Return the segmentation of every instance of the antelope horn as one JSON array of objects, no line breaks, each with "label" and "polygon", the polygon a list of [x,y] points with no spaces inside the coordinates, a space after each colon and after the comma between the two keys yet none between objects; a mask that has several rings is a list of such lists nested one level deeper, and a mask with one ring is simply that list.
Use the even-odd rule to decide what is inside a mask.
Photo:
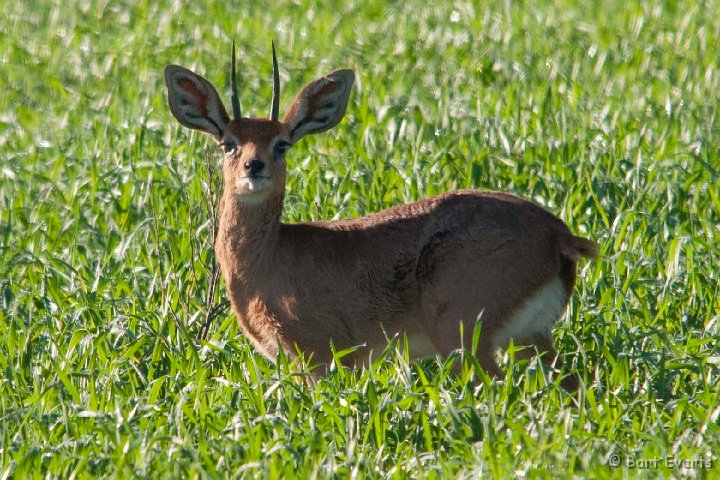
[{"label": "antelope horn", "polygon": [[236,64],[235,43],[233,39],[232,47],[231,70],[231,99],[233,111],[233,115],[235,119],[241,119],[241,112],[238,94],[237,90],[236,69]]},{"label": "antelope horn", "polygon": [[279,73],[275,49],[273,40],[272,45],[273,75],[273,90],[271,107],[270,116],[271,120],[278,121],[279,113],[279,100],[280,90],[279,77]]}]

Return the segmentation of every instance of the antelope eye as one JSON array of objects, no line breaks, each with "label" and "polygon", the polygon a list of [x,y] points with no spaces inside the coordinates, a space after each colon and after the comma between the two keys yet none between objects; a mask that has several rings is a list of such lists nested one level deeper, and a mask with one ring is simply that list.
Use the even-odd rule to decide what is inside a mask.
[{"label": "antelope eye", "polygon": [[230,139],[225,139],[220,143],[220,147],[222,148],[224,153],[227,155],[231,154],[235,152],[237,148],[237,146],[234,140]]},{"label": "antelope eye", "polygon": [[274,160],[278,160],[283,157],[292,144],[283,140],[279,140],[274,146]]}]

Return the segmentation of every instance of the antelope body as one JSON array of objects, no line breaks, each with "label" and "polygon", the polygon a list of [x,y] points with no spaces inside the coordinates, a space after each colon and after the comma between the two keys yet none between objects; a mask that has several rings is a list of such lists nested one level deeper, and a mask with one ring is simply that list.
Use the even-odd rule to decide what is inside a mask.
[{"label": "antelope body", "polygon": [[241,116],[235,83],[234,52],[233,47],[233,120],[229,117],[214,87],[205,78],[174,64],[164,70],[171,112],[181,124],[208,134],[225,150],[221,209],[215,249],[239,325],[258,350],[273,362],[280,349],[292,356],[299,349],[317,364],[327,366],[332,362],[331,343],[337,350],[363,345],[347,359],[355,366],[366,362],[370,351],[381,351],[393,335],[407,335],[411,358],[449,354],[455,349],[468,347],[479,314],[482,322],[478,360],[489,375],[502,374],[494,358],[495,349],[506,347],[509,341],[545,352],[544,361],[553,362],[552,327],[564,312],[574,286],[577,261],[582,257],[595,258],[595,243],[573,235],[560,219],[529,202],[505,193],[477,190],[462,190],[395,207],[357,219],[286,224],[280,222],[284,199],[286,170],[285,151],[304,136],[333,128],[343,118],[355,75],[349,70],[337,70],[309,84],[300,92],[282,121],[278,120],[279,88],[277,64],[273,47],[274,89],[270,118],[252,119]]}]

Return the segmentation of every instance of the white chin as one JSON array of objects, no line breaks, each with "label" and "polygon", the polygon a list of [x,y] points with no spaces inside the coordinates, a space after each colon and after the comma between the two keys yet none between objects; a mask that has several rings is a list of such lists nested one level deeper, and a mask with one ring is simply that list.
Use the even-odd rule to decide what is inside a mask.
[{"label": "white chin", "polygon": [[271,180],[268,178],[254,178],[244,177],[237,180],[236,185],[236,197],[243,202],[251,202],[258,201],[264,198],[263,192],[269,189],[271,185]]}]

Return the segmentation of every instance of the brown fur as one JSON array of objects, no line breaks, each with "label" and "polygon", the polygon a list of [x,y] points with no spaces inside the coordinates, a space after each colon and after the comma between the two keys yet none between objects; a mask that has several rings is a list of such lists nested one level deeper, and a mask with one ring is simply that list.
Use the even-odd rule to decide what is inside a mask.
[{"label": "brown fur", "polygon": [[[598,250],[593,242],[574,236],[560,219],[531,203],[514,196],[494,191],[462,190],[399,206],[357,219],[289,224],[280,223],[284,197],[286,164],[284,158],[273,158],[274,146],[281,142],[295,143],[301,136],[331,128],[343,117],[352,81],[352,71],[337,71],[307,86],[298,96],[282,123],[263,119],[241,119],[228,122],[218,136],[212,127],[200,128],[220,142],[232,141],[239,148],[226,156],[221,218],[215,247],[235,314],[241,327],[259,351],[273,361],[281,348],[292,356],[298,349],[325,367],[332,361],[331,344],[337,349],[363,346],[347,359],[351,365],[364,364],[371,350],[380,351],[394,335],[421,335],[429,339],[442,356],[469,344],[477,317],[481,314],[482,330],[478,359],[490,375],[502,374],[493,357],[494,347],[503,347],[497,334],[511,321],[526,321],[523,311],[536,294],[542,296],[545,287],[561,280],[562,307],[568,302],[575,281],[576,263],[581,257],[594,257]],[[555,357],[547,328],[537,333],[522,326],[528,337],[519,339],[548,353],[548,360]],[[262,161],[259,177],[249,177],[249,162]],[[199,129],[194,117],[176,116],[185,125]],[[201,105],[197,112],[220,111],[222,107]],[[196,101],[212,101],[212,96],[202,95]],[[167,79],[172,105],[174,92]],[[168,67],[166,78],[178,67]],[[465,333],[464,341],[460,337],[461,322]]]}]

